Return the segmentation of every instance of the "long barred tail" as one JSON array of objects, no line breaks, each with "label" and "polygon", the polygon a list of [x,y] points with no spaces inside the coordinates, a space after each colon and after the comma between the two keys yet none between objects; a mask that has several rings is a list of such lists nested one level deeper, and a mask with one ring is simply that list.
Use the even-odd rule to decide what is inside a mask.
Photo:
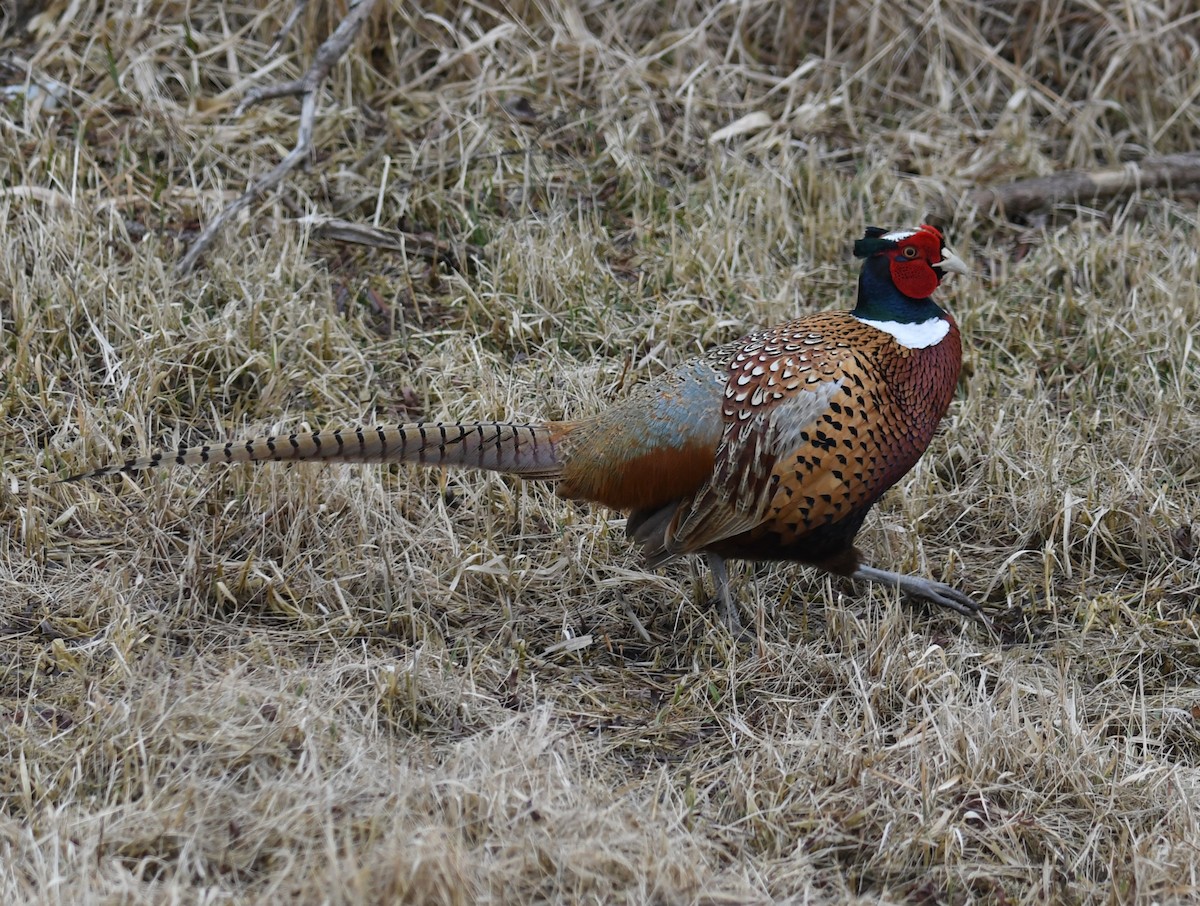
[{"label": "long barred tail", "polygon": [[562,441],[575,425],[557,422],[535,425],[484,422],[459,424],[421,423],[385,427],[309,432],[166,450],[72,475],[63,481],[72,482],[121,473],[132,473],[160,466],[277,461],[323,461],[340,463],[396,461],[431,466],[453,466],[503,472],[533,479],[557,479],[563,470]]}]

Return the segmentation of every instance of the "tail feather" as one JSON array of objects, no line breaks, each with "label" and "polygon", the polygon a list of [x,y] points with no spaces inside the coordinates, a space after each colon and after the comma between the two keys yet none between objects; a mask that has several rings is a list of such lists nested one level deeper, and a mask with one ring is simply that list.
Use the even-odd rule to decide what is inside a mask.
[{"label": "tail feather", "polygon": [[532,425],[483,422],[479,423],[417,423],[398,426],[298,433],[164,450],[76,474],[63,480],[71,482],[122,473],[133,473],[161,466],[278,461],[321,461],[341,463],[398,461],[430,466],[462,467],[502,472],[533,479],[557,480],[563,470],[562,441],[575,425],[558,422]]}]

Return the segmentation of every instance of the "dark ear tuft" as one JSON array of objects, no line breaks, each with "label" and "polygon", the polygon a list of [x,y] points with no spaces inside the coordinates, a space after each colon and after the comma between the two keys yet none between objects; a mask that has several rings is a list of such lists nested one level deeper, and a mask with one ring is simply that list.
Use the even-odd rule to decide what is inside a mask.
[{"label": "dark ear tuft", "polygon": [[868,226],[865,230],[865,238],[878,238],[886,234],[887,230],[883,228],[872,226]]},{"label": "dark ear tuft", "polygon": [[897,247],[897,243],[890,240],[885,240],[877,237],[869,236],[866,238],[860,239],[855,241],[853,249],[854,256],[857,258],[867,258],[877,253]]}]

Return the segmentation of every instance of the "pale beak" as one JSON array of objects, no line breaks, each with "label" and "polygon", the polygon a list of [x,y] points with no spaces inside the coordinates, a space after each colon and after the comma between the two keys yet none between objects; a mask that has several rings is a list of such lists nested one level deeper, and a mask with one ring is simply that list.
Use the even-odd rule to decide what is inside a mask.
[{"label": "pale beak", "polygon": [[951,250],[947,247],[943,247],[941,251],[941,259],[934,267],[963,275],[969,275],[970,271],[967,265]]}]

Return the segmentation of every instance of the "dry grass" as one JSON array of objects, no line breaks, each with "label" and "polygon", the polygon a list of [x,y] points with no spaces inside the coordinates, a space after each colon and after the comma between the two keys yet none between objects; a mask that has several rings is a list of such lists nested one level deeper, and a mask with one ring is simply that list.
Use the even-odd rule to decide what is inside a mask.
[{"label": "dry grass", "polygon": [[[10,96],[0,109],[3,482],[0,488],[0,900],[6,903],[197,902],[1177,902],[1200,897],[1200,561],[1200,246],[1195,199],[1152,197],[1019,229],[960,210],[949,232],[979,274],[948,288],[969,347],[960,395],[931,454],[886,499],[861,539],[878,564],[958,580],[1007,626],[1003,645],[951,618],[785,566],[741,570],[734,576],[762,625],[757,648],[734,645],[705,606],[696,569],[642,572],[616,521],[506,479],[375,467],[220,469],[68,487],[49,480],[124,450],[272,428],[443,417],[554,416],[590,411],[679,357],[795,312],[848,306],[856,273],[846,249],[865,223],[900,225],[980,184],[1200,147],[1199,20],[1190,1],[1062,0],[959,3],[666,3],[433,2],[382,9],[324,91],[314,164],[230,231],[195,275],[171,274],[181,243],[293,143],[296,104],[269,102],[235,122],[227,116],[247,87],[300,73],[339,10],[315,3],[276,60],[264,56],[287,5],[53,0],[37,18],[0,20],[3,58],[62,88],[57,106]],[[302,218],[326,214],[481,248],[476,260],[447,262],[316,239]],[[714,146],[708,135],[755,110],[774,125]]]}]

